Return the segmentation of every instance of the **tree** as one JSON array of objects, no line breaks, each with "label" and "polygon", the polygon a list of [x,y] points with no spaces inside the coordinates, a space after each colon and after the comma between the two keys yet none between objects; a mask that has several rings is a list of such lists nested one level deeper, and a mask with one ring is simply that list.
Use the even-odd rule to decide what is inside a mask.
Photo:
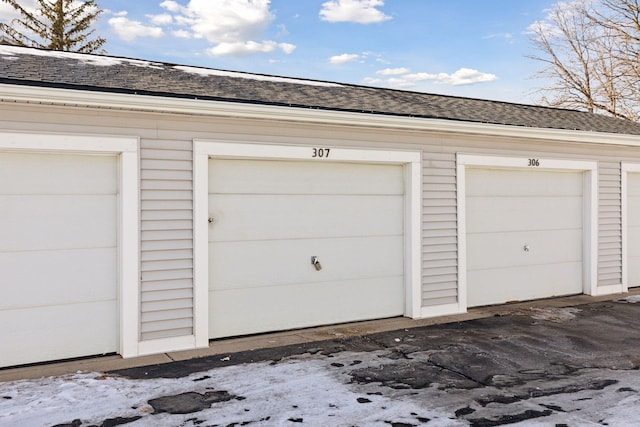
[{"label": "tree", "polygon": [[71,51],[83,53],[92,53],[101,49],[106,40],[100,37],[91,38],[94,31],[91,27],[95,20],[102,12],[94,0],[88,0],[81,2],[74,0],[37,0],[38,6],[36,12],[31,12],[22,7],[17,0],[1,0],[12,6],[22,17],[13,19],[10,24],[0,23],[0,34],[4,34],[6,38],[10,43],[20,46],[35,47],[63,51]]},{"label": "tree", "polygon": [[545,64],[538,75],[551,83],[542,88],[542,102],[548,105],[581,109],[631,120],[640,120],[640,0],[578,0],[569,2],[557,2],[549,12],[545,20],[536,22],[530,27],[533,45],[539,53],[528,57]]}]

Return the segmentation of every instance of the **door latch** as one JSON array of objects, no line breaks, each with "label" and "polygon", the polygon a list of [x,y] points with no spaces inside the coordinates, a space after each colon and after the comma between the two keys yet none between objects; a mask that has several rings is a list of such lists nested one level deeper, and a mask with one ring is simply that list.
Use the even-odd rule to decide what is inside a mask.
[{"label": "door latch", "polygon": [[215,222],[215,218],[211,217],[208,218],[208,223],[211,224]]},{"label": "door latch", "polygon": [[322,268],[321,264],[317,256],[312,256],[311,259],[311,263],[315,268],[319,272]]}]

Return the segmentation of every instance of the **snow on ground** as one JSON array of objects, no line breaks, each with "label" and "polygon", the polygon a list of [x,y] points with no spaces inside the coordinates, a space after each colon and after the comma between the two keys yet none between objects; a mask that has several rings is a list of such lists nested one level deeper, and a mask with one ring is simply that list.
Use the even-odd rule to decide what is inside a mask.
[{"label": "snow on ground", "polygon": [[[74,375],[0,383],[0,426],[44,426],[70,422],[75,419],[81,419],[84,425],[99,424],[107,418],[143,416],[129,426],[171,426],[204,424],[230,425],[250,422],[254,425],[272,426],[302,422],[306,425],[347,425],[390,426],[389,422],[405,422],[411,424],[419,424],[417,417],[441,420],[428,424],[435,426],[462,425],[440,411],[428,409],[409,399],[361,394],[350,388],[348,382],[335,368],[328,369],[326,360],[293,360],[280,364],[259,363],[218,368],[177,379],[132,380],[93,373],[79,373]],[[153,414],[153,409],[147,403],[150,399],[192,391],[203,393],[214,390],[225,390],[241,398],[225,402],[214,403],[210,409],[191,414]],[[371,402],[360,403],[357,398],[365,399]]]},{"label": "snow on ground", "polygon": [[617,301],[620,301],[618,302],[635,303],[640,302],[640,295],[630,295],[632,296],[628,296]]},{"label": "snow on ground", "polygon": [[[449,388],[437,383],[422,389],[406,387],[389,387],[377,382],[363,384],[352,381],[350,372],[367,367],[376,369],[391,364],[404,364],[427,357],[427,352],[415,352],[410,360],[398,358],[386,350],[366,352],[344,352],[329,356],[320,354],[293,356],[279,361],[236,365],[203,371],[179,379],[153,379],[135,380],[93,372],[47,378],[0,383],[0,426],[51,426],[79,419],[83,426],[100,425],[107,419],[140,417],[125,424],[132,427],[157,426],[308,426],[482,426],[493,425],[542,426],[564,425],[573,426],[627,426],[640,424],[640,374],[637,370],[583,369],[568,376],[540,380],[510,387]],[[189,413],[155,413],[149,400],[193,391],[202,395],[214,391],[225,391],[232,395],[230,400],[212,403],[202,410]],[[463,416],[459,415],[462,409],[469,411]]]}]

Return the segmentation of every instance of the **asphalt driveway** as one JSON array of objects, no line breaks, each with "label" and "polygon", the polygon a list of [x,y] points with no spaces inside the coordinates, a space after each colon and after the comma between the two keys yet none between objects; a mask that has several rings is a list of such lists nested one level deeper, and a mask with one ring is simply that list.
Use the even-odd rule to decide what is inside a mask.
[{"label": "asphalt driveway", "polygon": [[319,426],[487,426],[510,425],[570,426],[608,425],[613,426],[640,425],[640,298],[633,296],[621,299],[569,307],[519,306],[488,318],[386,332],[370,335],[243,352],[108,372],[93,372],[0,383],[0,425],[143,426],[260,426],[300,425]]}]

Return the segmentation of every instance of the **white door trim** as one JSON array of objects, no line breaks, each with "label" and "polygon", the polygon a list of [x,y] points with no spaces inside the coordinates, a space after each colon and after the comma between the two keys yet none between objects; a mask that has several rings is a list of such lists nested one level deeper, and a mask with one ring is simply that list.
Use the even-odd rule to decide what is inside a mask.
[{"label": "white door trim", "polygon": [[584,176],[583,213],[583,293],[590,295],[598,295],[597,279],[598,225],[598,161],[565,160],[559,159],[523,157],[508,157],[473,155],[457,153],[457,184],[458,240],[459,244],[458,255],[459,264],[458,275],[458,286],[459,312],[466,312],[467,302],[467,265],[466,242],[466,170],[467,166],[508,169],[547,170],[559,170],[582,171]]},{"label": "white door trim", "polygon": [[324,162],[349,162],[397,164],[404,165],[405,173],[405,213],[404,217],[405,237],[405,315],[412,318],[421,317],[421,153],[413,151],[372,150],[334,147],[323,142],[317,146],[274,145],[206,140],[195,140],[194,141],[194,323],[197,347],[208,346],[208,209],[208,161],[210,157],[230,159],[256,159],[301,160]]},{"label": "white door trim", "polygon": [[139,218],[138,137],[18,132],[0,131],[0,151],[23,151],[44,153],[49,152],[59,152],[85,154],[114,154],[118,156],[119,188],[118,237],[118,315],[119,353],[124,357],[138,356],[139,330],[139,288],[138,284],[139,258]]},{"label": "white door trim", "polygon": [[619,292],[628,292],[628,275],[629,271],[628,254],[628,173],[640,173],[640,163],[621,162],[621,210],[622,222],[621,226],[622,242],[622,288]]}]

